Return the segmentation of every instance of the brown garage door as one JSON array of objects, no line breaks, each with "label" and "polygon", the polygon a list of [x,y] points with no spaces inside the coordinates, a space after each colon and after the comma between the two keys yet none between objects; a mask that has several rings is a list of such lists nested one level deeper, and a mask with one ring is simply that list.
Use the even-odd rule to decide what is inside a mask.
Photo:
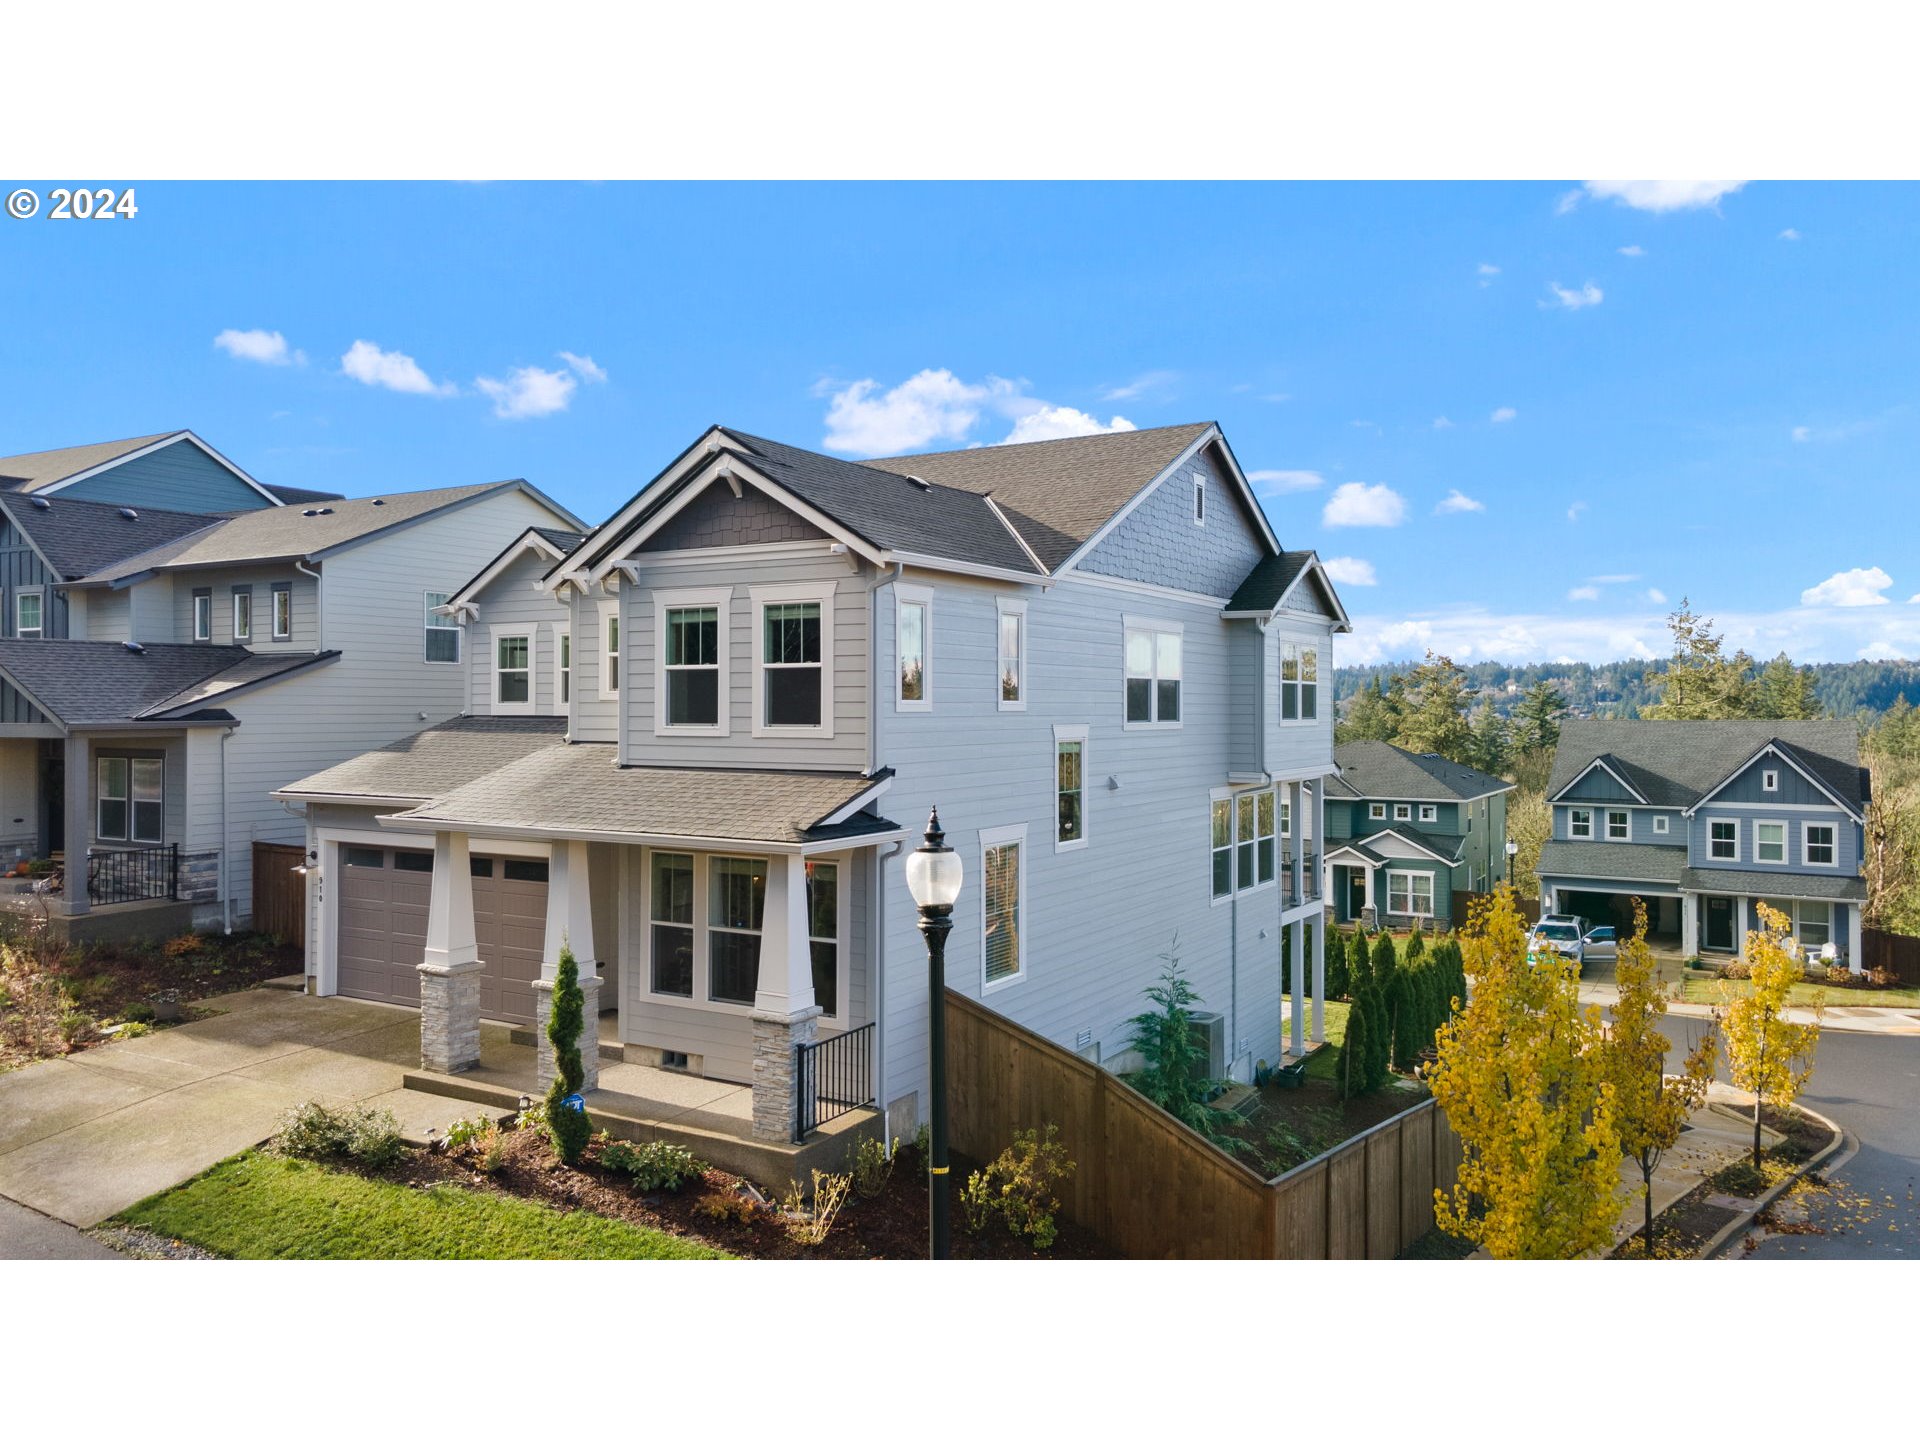
[{"label": "brown garage door", "polygon": [[[418,1006],[418,967],[424,948],[431,887],[431,852],[342,845],[337,912],[338,990],[343,995]],[[532,983],[539,976],[544,938],[547,873],[546,861],[474,856],[471,861],[478,954],[486,967],[481,980],[481,1012],[485,1018],[530,1025],[534,1018]]]}]

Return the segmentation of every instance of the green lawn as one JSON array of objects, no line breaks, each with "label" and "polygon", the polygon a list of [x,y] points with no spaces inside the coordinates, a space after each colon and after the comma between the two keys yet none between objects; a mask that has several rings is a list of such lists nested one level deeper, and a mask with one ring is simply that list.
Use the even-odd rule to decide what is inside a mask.
[{"label": "green lawn", "polygon": [[580,1212],[564,1214],[526,1200],[441,1186],[419,1190],[251,1150],[223,1162],[176,1188],[138,1203],[116,1219],[235,1259],[720,1259],[718,1252],[675,1236]]},{"label": "green lawn", "polygon": [[[1920,1007],[1920,987],[1898,987],[1879,989],[1856,989],[1801,982],[1790,987],[1789,1005],[1812,1008],[1818,1002],[1829,1006],[1873,1006]],[[1722,986],[1730,986],[1739,994],[1750,993],[1751,983],[1741,980],[1727,981],[1690,971],[1685,978],[1683,1000],[1690,1003],[1719,1004],[1723,1002]]]},{"label": "green lawn", "polygon": [[1305,1073],[1310,1077],[1332,1081],[1338,1078],[1337,1065],[1340,1045],[1343,1041],[1349,1010],[1349,1003],[1329,1000],[1324,1003],[1324,1033],[1327,1044],[1311,1056],[1304,1067]]}]

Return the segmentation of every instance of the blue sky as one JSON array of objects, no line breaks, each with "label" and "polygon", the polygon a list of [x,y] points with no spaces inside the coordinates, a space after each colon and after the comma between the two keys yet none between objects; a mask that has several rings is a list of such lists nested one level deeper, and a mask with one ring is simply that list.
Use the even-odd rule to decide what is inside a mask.
[{"label": "blue sky", "polygon": [[0,221],[6,407],[0,453],[190,427],[262,479],[360,493],[525,475],[592,520],[602,517],[712,421],[853,455],[1216,418],[1259,487],[1282,542],[1334,559],[1357,631],[1339,658],[1606,658],[1665,650],[1664,612],[1684,594],[1749,649],[1809,660],[1920,653],[1920,549],[1913,514],[1920,295],[1909,279],[1920,233],[1920,191],[1909,185],[1692,183],[1586,187],[1571,183],[1217,185],[140,185],[132,221]]}]

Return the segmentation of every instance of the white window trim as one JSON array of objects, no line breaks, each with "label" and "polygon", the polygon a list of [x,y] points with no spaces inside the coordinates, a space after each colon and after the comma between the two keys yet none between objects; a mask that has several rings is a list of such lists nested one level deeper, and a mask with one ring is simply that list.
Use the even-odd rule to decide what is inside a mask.
[{"label": "white window trim", "polygon": [[430,597],[436,594],[445,594],[451,599],[451,592],[437,592],[423,591],[423,607],[422,616],[423,632],[451,632],[456,636],[455,655],[451,660],[438,661],[425,657],[426,635],[422,637],[423,663],[434,665],[460,665],[464,658],[464,627],[457,623],[449,625],[437,625],[432,622],[437,618]]},{"label": "white window trim", "polygon": [[553,688],[555,714],[569,714],[571,699],[572,664],[570,627],[566,625],[554,626],[554,665]]},{"label": "white window trim", "polygon": [[[1315,641],[1289,640],[1280,643],[1276,700],[1276,723],[1283,726],[1312,726],[1320,723],[1320,708],[1319,701],[1321,685],[1319,664],[1321,645]],[[1285,716],[1285,693],[1290,688],[1294,689],[1296,714],[1292,717]],[[1314,679],[1310,682],[1304,678],[1304,657],[1310,653],[1314,655]],[[1290,654],[1294,661],[1297,678],[1291,681],[1285,679],[1285,665]],[[1315,698],[1314,715],[1306,716],[1304,700],[1310,690]]]},{"label": "white window trim", "polygon": [[[753,623],[751,643],[752,735],[756,738],[833,738],[835,699],[834,599],[836,588],[832,582],[749,586]],[[769,604],[817,602],[821,610],[821,723],[816,726],[769,726],[765,721],[764,652],[764,610]]]},{"label": "white window trim", "polygon": [[1196,474],[1192,477],[1193,491],[1193,524],[1197,527],[1204,528],[1206,521],[1206,479],[1204,474]]},{"label": "white window trim", "polygon": [[[1839,861],[1839,824],[1832,822],[1804,822],[1802,826],[1802,865],[1815,868],[1837,868]],[[1834,857],[1829,861],[1816,861],[1811,858],[1811,844],[1810,831],[1815,828],[1823,828],[1832,831],[1832,840],[1829,847]]]},{"label": "white window trim", "polygon": [[[1090,751],[1089,727],[1085,725],[1055,725],[1052,729],[1054,746],[1052,771],[1055,803],[1053,825],[1056,853],[1087,848],[1090,835],[1089,806],[1088,759]],[[1061,743],[1078,742],[1081,748],[1080,787],[1080,838],[1062,842],[1059,838],[1058,803],[1059,788],[1058,775],[1059,748]]]},{"label": "white window trim", "polygon": [[1668,834],[1670,830],[1670,817],[1665,815],[1657,815],[1652,817],[1652,834],[1663,835]]},{"label": "white window trim", "polygon": [[[895,708],[897,713],[923,713],[932,711],[934,670],[933,657],[934,593],[931,587],[897,583],[893,586],[895,606],[893,681]],[[902,683],[900,643],[902,610],[909,605],[920,605],[923,611],[921,698],[916,701],[902,697]]]},{"label": "white window trim", "polygon": [[1395,802],[1393,810],[1394,823],[1411,822],[1413,814],[1413,808],[1411,804],[1406,802]]},{"label": "white window trim", "polygon": [[[1027,709],[1028,683],[1028,658],[1030,647],[1030,636],[1027,618],[1027,601],[996,596],[993,687],[998,709],[1003,712],[1021,712]],[[1003,616],[1014,615],[1018,617],[1020,650],[1017,682],[1019,698],[1011,701],[1004,698],[1001,683],[999,643]],[[1184,715],[1184,679],[1182,685],[1182,710]],[[1182,666],[1184,674],[1184,640]]]},{"label": "white window trim", "polygon": [[[1741,828],[1737,820],[1717,821],[1710,818],[1708,822],[1707,839],[1707,859],[1711,862],[1734,864],[1740,863],[1741,851]],[[1733,831],[1733,854],[1729,856],[1716,856],[1713,849],[1715,842],[1713,828],[1715,824],[1726,824],[1731,826]]]},{"label": "white window trim", "polygon": [[[651,596],[654,614],[654,736],[730,736],[731,706],[731,587],[703,588],[653,591]],[[718,678],[717,721],[714,725],[670,725],[668,718],[667,618],[669,610],[682,608],[712,608],[716,609]]]},{"label": "white window trim", "polygon": [[1372,801],[1369,805],[1368,819],[1373,820],[1385,820],[1387,817],[1386,802]]},{"label": "white window trim", "polygon": [[[1184,676],[1188,657],[1184,639],[1184,625],[1180,622],[1167,621],[1156,618],[1123,615],[1122,658],[1122,682],[1120,689],[1122,727],[1124,731],[1174,730],[1183,729],[1187,698]],[[1157,643],[1155,647],[1155,674],[1152,680],[1154,687],[1152,694],[1155,720],[1134,722],[1127,718],[1127,699],[1126,642],[1130,633],[1136,631],[1154,634],[1174,634],[1181,640],[1180,720],[1166,721],[1158,719],[1158,704]]]},{"label": "white window trim", "polygon": [[[1021,824],[983,829],[979,833],[979,873],[981,877],[979,906],[980,928],[979,970],[982,994],[994,993],[1025,982],[1030,970],[1031,956],[1029,922],[1031,915],[1028,899],[1028,866],[1027,825]],[[989,849],[1015,842],[1020,848],[1016,892],[1019,931],[1017,937],[1017,969],[1013,974],[989,983],[986,977],[986,854]]]},{"label": "white window trim", "polygon": [[[597,652],[598,696],[604,700],[618,700],[619,687],[611,683],[611,669],[606,660],[611,652],[607,644],[610,619],[621,619],[619,598],[599,601],[596,606],[597,624],[595,643]],[[624,652],[627,638],[622,624],[619,645],[621,671],[627,669]]]},{"label": "white window trim", "polygon": [[1779,787],[1780,772],[1776,769],[1768,768],[1761,771],[1762,789],[1764,793],[1778,793]]},{"label": "white window trim", "polygon": [[1433,804],[1421,804],[1419,808],[1419,823],[1437,823],[1438,806]]},{"label": "white window trim", "polygon": [[[1435,876],[1430,872],[1399,869],[1389,869],[1387,876],[1388,914],[1393,915],[1419,916],[1432,919],[1434,912],[1435,894],[1434,885]],[[1428,907],[1424,912],[1414,908],[1396,908],[1393,895],[1393,881],[1404,876],[1408,883],[1406,894],[1408,907],[1412,905],[1416,881],[1424,880],[1428,886]]]},{"label": "white window trim", "polygon": [[[230,591],[231,630],[235,643],[250,642],[253,638],[253,591],[251,586],[238,586]],[[240,613],[244,599],[247,616],[246,628],[243,634],[240,623]]]},{"label": "white window trim", "polygon": [[[191,597],[192,640],[197,643],[212,643],[213,595],[211,589],[203,589],[194,591]],[[201,605],[205,602],[205,627],[201,625],[202,614]]]},{"label": "white window trim", "polygon": [[[523,715],[537,713],[537,658],[534,626],[525,624],[511,625],[497,625],[489,626],[488,655],[489,695],[491,713],[499,715]],[[526,674],[528,697],[524,702],[504,702],[500,697],[499,649],[502,640],[521,638],[528,642]]]},{"label": "white window trim", "polygon": [[[115,840],[131,846],[158,845],[166,843],[166,817],[167,767],[164,755],[113,752],[94,755],[92,782],[94,806],[93,822],[94,838],[98,840]],[[116,835],[106,833],[101,823],[101,809],[107,798],[101,775],[102,766],[117,760],[126,767],[126,795],[124,799],[126,822],[124,833]],[[160,768],[160,795],[157,801],[135,802],[132,767],[137,763],[159,764]],[[157,839],[138,839],[135,812],[136,802],[159,806],[160,831]]]},{"label": "white window trim", "polygon": [[[46,620],[46,592],[44,586],[20,587],[15,596],[15,638],[45,638]],[[22,626],[21,605],[29,596],[40,600],[40,624],[30,630]]]},{"label": "white window trim", "polygon": [[[1591,840],[1595,837],[1594,822],[1595,810],[1590,807],[1568,807],[1568,836],[1570,840]],[[1586,831],[1584,835],[1577,832],[1575,828],[1576,817],[1586,816]]]},{"label": "white window trim", "polygon": [[[1212,905],[1217,906],[1278,887],[1290,863],[1290,834],[1283,822],[1288,810],[1284,786],[1253,787],[1215,787],[1209,791],[1208,819],[1208,891]],[[1221,801],[1227,802],[1230,810],[1229,840],[1225,848],[1228,856],[1230,888],[1224,895],[1213,894],[1212,858],[1220,848],[1212,844],[1212,805]],[[1254,883],[1243,887],[1239,882],[1239,848],[1244,843],[1238,830],[1239,800],[1250,795],[1255,805],[1255,824],[1251,842],[1254,847]],[[1273,846],[1274,878],[1263,881],[1258,878],[1259,835],[1258,826],[1258,800],[1263,795],[1273,796],[1275,831],[1268,838]]]},{"label": "white window trim", "polygon": [[[293,593],[290,585],[275,584],[269,591],[270,611],[270,638],[275,641],[291,641],[293,626]],[[281,628],[281,601],[285,599],[285,628]]]},{"label": "white window trim", "polygon": [[[1789,864],[1790,846],[1790,826],[1784,821],[1754,820],[1753,825],[1753,864],[1758,865],[1785,865]],[[1761,826],[1778,826],[1780,830],[1780,858],[1776,860],[1768,860],[1761,855]]]},{"label": "white window trim", "polygon": [[[1607,808],[1602,812],[1604,819],[1604,826],[1601,837],[1609,843],[1631,843],[1632,837],[1631,814],[1628,810],[1617,808]],[[1624,817],[1626,822],[1626,834],[1619,837],[1612,836],[1612,820],[1615,815]]]}]

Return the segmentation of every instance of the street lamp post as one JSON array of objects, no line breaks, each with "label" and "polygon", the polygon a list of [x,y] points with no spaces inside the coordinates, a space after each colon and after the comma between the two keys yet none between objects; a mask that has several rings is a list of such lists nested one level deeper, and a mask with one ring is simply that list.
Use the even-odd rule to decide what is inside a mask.
[{"label": "street lamp post", "polygon": [[952,925],[952,909],[962,886],[963,868],[959,855],[945,844],[936,808],[931,812],[923,846],[907,854],[905,880],[920,915],[918,925],[926,939],[929,967],[929,1037],[930,1055],[929,1180],[930,1258],[937,1260],[950,1258],[949,1192],[946,1083],[946,1019],[944,951]]},{"label": "street lamp post", "polygon": [[1508,862],[1508,883],[1510,890],[1514,883],[1514,863],[1519,847],[1516,841],[1508,840],[1505,845],[1505,851]]}]

